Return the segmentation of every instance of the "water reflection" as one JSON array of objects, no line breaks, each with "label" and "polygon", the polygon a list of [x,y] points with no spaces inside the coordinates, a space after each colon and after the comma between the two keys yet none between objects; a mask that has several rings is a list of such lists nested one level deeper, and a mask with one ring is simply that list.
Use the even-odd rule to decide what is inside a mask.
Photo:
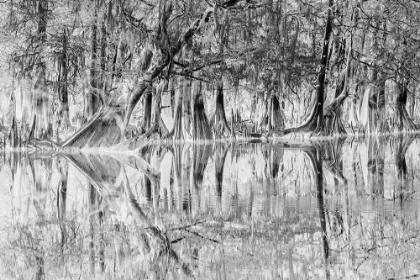
[{"label": "water reflection", "polygon": [[393,278],[410,277],[418,274],[419,218],[419,196],[416,187],[420,181],[419,140],[413,136],[401,135],[395,138],[340,139],[318,143],[260,144],[234,144],[153,146],[141,150],[138,155],[97,154],[45,155],[1,154],[2,227],[2,242],[0,274],[16,279],[136,279],[140,278],[169,279],[193,277],[198,279],[287,278]]}]

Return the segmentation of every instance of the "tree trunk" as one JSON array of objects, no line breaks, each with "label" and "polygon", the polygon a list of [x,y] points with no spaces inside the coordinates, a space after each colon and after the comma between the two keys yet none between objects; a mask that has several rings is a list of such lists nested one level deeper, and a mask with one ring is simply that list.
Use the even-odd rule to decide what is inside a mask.
[{"label": "tree trunk", "polygon": [[211,140],[211,132],[208,120],[206,115],[205,110],[202,94],[201,93],[202,89],[202,85],[201,81],[194,81],[194,85],[193,92],[194,90],[193,105],[192,131],[192,137],[194,141],[207,140]]},{"label": "tree trunk", "polygon": [[19,138],[17,128],[17,124],[15,118],[12,119],[12,124],[10,134],[9,133],[10,148],[14,149],[18,148]]},{"label": "tree trunk", "polygon": [[169,132],[161,116],[161,106],[162,94],[168,90],[169,83],[170,82],[166,79],[160,82],[156,87],[156,90],[152,92],[154,93],[153,100],[153,104],[152,121],[151,119],[153,133],[156,130],[160,136],[164,138],[168,136]]},{"label": "tree trunk", "polygon": [[[387,126],[385,96],[385,82],[384,80],[379,82],[377,94],[378,95],[374,95],[371,103],[373,106],[374,110],[371,110],[371,118],[373,119],[371,127],[371,132],[387,132],[388,130]],[[376,116],[374,115],[375,111],[376,109]]]},{"label": "tree trunk", "polygon": [[[45,138],[51,135],[52,129],[50,125],[48,105],[49,99],[46,83],[46,72],[47,70],[45,61],[40,60],[38,63],[37,70],[37,74],[36,81],[34,85],[35,111],[36,116],[37,114],[36,137],[41,138]],[[41,48],[45,46],[47,37],[46,28],[47,30],[48,12],[48,0],[41,0],[38,4],[38,12],[39,16],[38,21],[38,28],[37,33],[39,41]]]},{"label": "tree trunk", "polygon": [[400,131],[406,130],[411,131],[419,129],[417,127],[412,120],[407,111],[406,106],[408,94],[408,82],[404,81],[403,80],[402,84],[397,84],[397,93],[398,93],[396,101],[396,115],[395,117],[397,125],[397,130]]},{"label": "tree trunk", "polygon": [[350,101],[350,108],[348,118],[349,119],[348,121],[350,125],[352,128],[352,130],[354,126],[357,126],[358,122],[356,111],[356,107],[357,103],[356,104],[356,99],[354,96]]},{"label": "tree trunk", "polygon": [[167,91],[169,81],[167,80],[162,80],[156,87],[154,91],[153,92],[153,108],[151,121],[151,125],[154,126],[158,126],[161,118],[161,105],[162,95],[164,91]]},{"label": "tree trunk", "polygon": [[192,140],[192,107],[192,81],[189,79],[185,79],[183,85],[182,112],[182,120],[181,118],[183,134],[185,140]]},{"label": "tree trunk", "polygon": [[318,83],[316,91],[316,101],[315,106],[311,115],[308,121],[304,124],[296,128],[290,128],[285,130],[284,133],[285,134],[293,132],[308,132],[323,133],[324,131],[323,113],[324,97],[325,86],[326,70],[328,64],[329,44],[330,38],[332,33],[333,25],[333,17],[332,10],[334,2],[333,0],[328,0],[328,11],[323,44],[322,56],[320,64],[320,68],[318,76]]},{"label": "tree trunk", "polygon": [[338,134],[346,134],[346,131],[342,122],[341,115],[342,115],[341,110],[341,106],[348,94],[345,83],[346,83],[344,74],[338,81],[336,86],[335,99],[325,108],[324,113],[324,130],[325,134],[329,135]]},{"label": "tree trunk", "polygon": [[168,80],[162,80],[156,87],[153,91],[152,100],[153,98],[153,109],[151,117],[151,124],[149,129],[144,133],[128,141],[128,146],[124,144],[119,147],[133,149],[139,148],[154,139],[160,139],[169,137],[169,135],[172,135],[168,130],[161,116],[161,98],[162,92],[167,90],[168,86]]},{"label": "tree trunk", "polygon": [[59,124],[65,128],[67,128],[69,124],[69,115],[68,92],[68,68],[69,66],[67,62],[68,60],[68,30],[64,29],[62,36],[62,48],[59,59],[58,68],[59,66],[58,73],[58,93],[60,104],[59,120]]},{"label": "tree trunk", "polygon": [[212,129],[214,137],[218,139],[221,138],[229,137],[231,134],[231,130],[228,125],[225,113],[224,100],[223,87],[223,83],[221,80],[218,84],[217,82],[216,91],[216,98],[215,103],[216,101],[215,111],[213,117],[212,117],[210,125]]},{"label": "tree trunk", "polygon": [[71,137],[60,145],[64,148],[70,148],[68,147],[79,149],[83,148],[104,147],[111,147],[121,142],[123,133],[124,133],[123,118],[124,107],[117,104],[113,104],[105,107],[96,114],[80,129]]},{"label": "tree trunk", "polygon": [[174,122],[172,130],[170,134],[171,135],[172,135],[174,140],[181,140],[185,138],[183,138],[182,123],[181,118],[182,120],[182,107],[183,89],[182,84],[183,78],[179,78],[178,88],[175,93],[175,97],[174,116]]},{"label": "tree trunk", "polygon": [[97,12],[97,8],[95,8],[95,19],[92,25],[91,30],[91,47],[90,76],[90,84],[91,88],[89,93],[86,95],[85,106],[85,118],[89,119],[98,111],[100,106],[99,101],[99,97],[96,91],[92,90],[98,88],[97,65],[97,21],[98,17]]},{"label": "tree trunk", "polygon": [[107,52],[106,54],[107,46],[107,32],[105,24],[105,21],[102,21],[101,28],[101,32],[100,53],[100,67],[101,71],[99,87],[104,93],[107,93],[107,89],[108,87],[107,83],[106,66],[106,62],[107,56],[106,58]]},{"label": "tree trunk", "polygon": [[46,67],[43,62],[39,69],[37,80],[34,86],[35,108],[35,113],[37,116],[36,121],[37,119],[36,129],[35,134],[37,138],[44,139],[51,136],[52,130],[50,126],[49,117],[49,98],[47,88],[45,83],[46,81]]},{"label": "tree trunk", "polygon": [[283,131],[284,129],[284,120],[283,115],[281,111],[282,110],[281,105],[277,96],[278,95],[272,94],[270,98],[270,103],[268,119],[268,130],[271,131]]},{"label": "tree trunk", "polygon": [[152,91],[154,91],[152,87],[150,87],[144,97],[143,96],[144,101],[144,105],[143,112],[144,112],[143,116],[143,120],[141,128],[143,132],[145,132],[149,130],[151,126],[152,110],[152,100],[153,96],[152,95]]}]

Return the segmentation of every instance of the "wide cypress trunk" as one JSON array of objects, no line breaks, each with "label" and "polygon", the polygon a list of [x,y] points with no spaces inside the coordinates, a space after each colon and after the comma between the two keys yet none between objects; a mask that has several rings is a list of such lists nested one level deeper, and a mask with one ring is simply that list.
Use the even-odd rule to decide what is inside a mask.
[{"label": "wide cypress trunk", "polygon": [[372,133],[379,132],[385,132],[389,129],[387,129],[385,100],[385,81],[382,81],[375,89],[374,93],[369,100],[369,127],[368,132]]},{"label": "wide cypress trunk", "polygon": [[216,101],[215,111],[210,124],[211,127],[214,135],[214,138],[222,138],[229,137],[231,134],[231,128],[229,128],[226,117],[224,105],[223,82],[219,82],[217,85],[215,103]]},{"label": "wide cypress trunk", "polygon": [[342,114],[341,108],[343,103],[345,99],[348,95],[345,86],[345,75],[338,81],[335,93],[335,97],[333,101],[324,109],[324,130],[325,134],[329,135],[336,134],[347,134],[345,129],[341,118]]},{"label": "wide cypress trunk", "polygon": [[284,129],[284,120],[283,115],[281,111],[281,105],[278,96],[274,94],[272,94],[270,98],[270,107],[268,115],[268,130],[271,131],[283,131]]},{"label": "wide cypress trunk", "polygon": [[206,115],[205,110],[202,94],[202,83],[199,81],[195,81],[193,91],[194,89],[193,107],[192,130],[192,137],[194,141],[207,140],[211,140],[211,132],[209,123]]},{"label": "wide cypress trunk", "polygon": [[161,116],[161,108],[162,94],[168,90],[169,83],[168,79],[164,79],[166,80],[161,80],[160,82],[153,91],[153,107],[151,121],[151,129],[149,130],[149,134],[154,133],[158,133],[159,137],[165,138],[167,137],[169,133],[168,129],[163,120]]},{"label": "wide cypress trunk", "polygon": [[290,128],[285,130],[284,133],[285,134],[293,132],[308,132],[323,133],[324,129],[323,112],[325,85],[326,71],[328,63],[329,45],[330,38],[332,33],[333,25],[333,17],[332,10],[334,2],[333,0],[328,0],[328,8],[327,19],[323,43],[322,56],[320,63],[320,68],[318,76],[318,84],[316,90],[316,101],[315,106],[309,119],[306,123],[296,128]]},{"label": "wide cypress trunk", "polygon": [[401,83],[397,84],[397,91],[396,106],[395,117],[396,127],[398,131],[408,130],[410,131],[419,129],[417,127],[409,115],[407,111],[406,106],[408,94],[408,83],[404,81]]}]

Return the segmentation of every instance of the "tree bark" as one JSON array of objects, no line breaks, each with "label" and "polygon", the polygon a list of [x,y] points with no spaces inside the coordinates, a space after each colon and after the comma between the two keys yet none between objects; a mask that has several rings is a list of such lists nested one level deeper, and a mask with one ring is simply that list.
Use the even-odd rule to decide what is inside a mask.
[{"label": "tree bark", "polygon": [[206,115],[205,110],[203,99],[201,91],[202,91],[202,85],[201,81],[194,81],[194,85],[193,92],[194,90],[193,105],[192,130],[192,137],[194,141],[209,140],[211,139],[211,132],[209,123]]},{"label": "tree bark", "polygon": [[270,106],[268,118],[268,130],[271,131],[283,131],[284,129],[284,120],[283,115],[281,111],[282,109],[279,100],[278,96],[274,94],[272,94],[270,98]]},{"label": "tree bark", "polygon": [[62,48],[59,59],[58,68],[59,66],[58,73],[58,94],[60,102],[59,122],[61,126],[64,126],[64,128],[67,128],[69,124],[69,115],[68,92],[68,66],[69,68],[68,61],[68,30],[64,28],[62,36]]},{"label": "tree bark", "polygon": [[231,134],[231,129],[233,129],[234,128],[229,128],[226,117],[224,104],[223,83],[222,81],[221,81],[217,83],[216,90],[216,97],[215,104],[216,102],[215,110],[214,114],[211,120],[210,126],[211,126],[213,132],[214,138],[222,138],[229,137]]},{"label": "tree bark", "polygon": [[14,149],[18,148],[19,138],[18,134],[17,125],[15,118],[12,119],[12,124],[10,134],[9,133],[10,148]]},{"label": "tree bark", "polygon": [[124,132],[123,117],[124,107],[116,104],[113,106],[107,106],[94,115],[87,123],[72,136],[61,144],[61,148],[73,148],[77,149],[99,147],[110,147],[119,143],[123,140],[122,136]]},{"label": "tree bark", "polygon": [[[39,57],[40,61],[38,63],[36,81],[34,85],[35,113],[38,117],[37,118],[36,133],[36,137],[41,138],[45,138],[51,136],[52,130],[50,126],[49,113],[48,107],[49,99],[48,93],[46,85],[46,72],[47,70],[45,61],[40,58]],[[37,34],[40,48],[42,48],[46,45],[47,36],[46,29],[47,31],[48,13],[48,0],[42,0],[38,2],[38,27]]]},{"label": "tree bark", "polygon": [[144,112],[143,116],[143,120],[141,128],[143,132],[145,132],[149,130],[151,126],[152,110],[152,97],[153,99],[152,93],[153,89],[154,88],[150,87],[144,97],[143,96],[144,101],[143,112]]},{"label": "tree bark", "polygon": [[182,120],[181,118],[183,134],[185,140],[192,140],[192,86],[192,81],[189,79],[184,79],[183,87],[182,108]]},{"label": "tree bark", "polygon": [[95,16],[94,14],[95,19],[92,25],[91,30],[91,47],[90,52],[91,50],[90,73],[90,84],[91,88],[89,92],[86,96],[85,105],[85,118],[89,119],[98,111],[100,106],[99,101],[99,97],[96,91],[92,90],[98,88],[97,61],[97,49],[98,45],[97,34],[97,28],[98,14],[96,6],[95,9]]},{"label": "tree bark", "polygon": [[311,115],[308,121],[304,124],[296,128],[290,128],[285,130],[284,133],[285,134],[293,132],[308,132],[323,133],[324,129],[323,114],[324,97],[325,85],[326,71],[328,63],[329,45],[330,38],[332,33],[333,25],[333,17],[332,10],[334,2],[333,0],[328,0],[328,7],[327,20],[325,30],[322,53],[322,57],[320,63],[320,68],[318,76],[318,83],[316,91],[316,101],[315,106]]},{"label": "tree bark", "polygon": [[397,130],[400,131],[406,130],[411,131],[417,130],[418,128],[409,115],[407,111],[406,106],[408,94],[408,82],[404,81],[401,83],[397,84],[397,91],[398,93],[396,101],[396,116]]},{"label": "tree bark", "polygon": [[105,21],[103,21],[102,20],[100,32],[101,30],[100,51],[100,69],[101,71],[100,75],[100,79],[98,87],[102,90],[103,93],[107,94],[108,90],[107,77],[106,71],[106,67],[107,63],[106,64],[107,54],[107,30],[105,25]]},{"label": "tree bark", "polygon": [[338,81],[337,83],[334,100],[325,108],[324,112],[325,130],[325,134],[329,135],[338,134],[346,134],[346,131],[342,122],[341,115],[341,106],[348,95],[348,92],[345,84],[346,82],[344,74]]},{"label": "tree bark", "polygon": [[180,77],[178,81],[178,88],[175,93],[175,99],[174,118],[174,122],[172,130],[170,134],[170,136],[172,136],[174,140],[181,140],[185,138],[183,138],[182,123],[181,118],[182,120],[182,108],[183,88],[182,86],[183,78]]}]

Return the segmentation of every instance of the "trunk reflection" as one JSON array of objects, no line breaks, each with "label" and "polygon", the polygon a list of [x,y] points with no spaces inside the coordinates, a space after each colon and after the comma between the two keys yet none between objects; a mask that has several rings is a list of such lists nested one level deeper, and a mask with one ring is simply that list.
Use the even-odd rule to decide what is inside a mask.
[{"label": "trunk reflection", "polygon": [[[112,279],[152,277],[160,279],[193,277],[258,278],[297,277],[334,279],[338,277],[351,278],[370,277],[373,270],[378,278],[390,278],[410,276],[403,268],[417,269],[410,264],[417,255],[418,233],[418,195],[415,187],[420,181],[420,158],[415,137],[399,137],[392,139],[337,139],[322,142],[299,144],[264,144],[218,143],[213,145],[179,144],[171,146],[159,145],[148,147],[136,154],[67,154],[56,157],[16,154],[4,154],[1,172],[4,176],[5,222],[3,228],[7,235],[1,259],[7,271],[11,271],[14,263],[18,265],[17,273],[31,273],[32,278],[43,279],[49,274],[68,279],[77,266],[78,275]],[[25,259],[24,263],[15,262],[18,258]]]}]

